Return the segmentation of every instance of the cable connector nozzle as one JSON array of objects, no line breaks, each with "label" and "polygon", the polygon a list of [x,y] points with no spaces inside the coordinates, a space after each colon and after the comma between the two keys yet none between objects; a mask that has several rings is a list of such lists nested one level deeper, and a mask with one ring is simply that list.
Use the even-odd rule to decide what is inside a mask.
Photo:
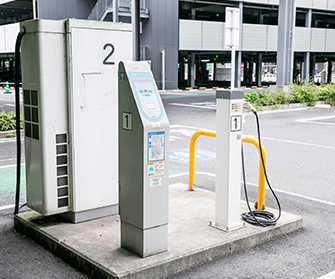
[{"label": "cable connector nozzle", "polygon": [[243,106],[249,110],[249,111],[254,113],[255,111],[256,113],[256,109],[255,108],[248,100],[244,99],[244,103]]}]

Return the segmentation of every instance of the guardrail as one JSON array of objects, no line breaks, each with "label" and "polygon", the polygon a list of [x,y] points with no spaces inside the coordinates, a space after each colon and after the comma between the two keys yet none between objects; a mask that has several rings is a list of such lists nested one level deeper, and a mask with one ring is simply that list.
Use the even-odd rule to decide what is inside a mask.
[{"label": "guardrail", "polygon": [[[200,136],[216,137],[216,133],[207,131],[200,130],[195,132],[191,138],[190,143],[189,169],[189,191],[193,191],[193,187],[195,180],[195,146],[197,138]],[[260,156],[259,163],[259,170],[258,193],[258,200],[255,205],[258,210],[264,210],[265,206],[265,176],[261,156]],[[253,145],[257,148],[260,155],[260,150],[259,144],[257,140],[252,138],[246,137],[241,137],[243,142],[254,144]],[[266,152],[262,144],[262,153],[264,161],[264,165],[266,168]]]}]

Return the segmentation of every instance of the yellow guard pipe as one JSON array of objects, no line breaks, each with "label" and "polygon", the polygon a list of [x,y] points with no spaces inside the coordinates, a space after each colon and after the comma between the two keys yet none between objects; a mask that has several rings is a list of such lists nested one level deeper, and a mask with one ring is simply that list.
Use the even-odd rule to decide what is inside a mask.
[{"label": "yellow guard pipe", "polygon": [[[189,169],[189,191],[193,191],[193,186],[195,179],[195,144],[198,137],[202,135],[212,137],[216,137],[216,132],[211,132],[199,130],[195,132],[191,138],[190,142],[190,146]],[[265,198],[265,176],[261,158],[260,156],[259,170],[259,174],[258,197],[258,201],[256,204],[258,210],[264,210]],[[243,142],[251,143],[256,146],[260,155],[260,150],[258,141],[252,138],[244,137],[242,139]],[[266,155],[263,145],[262,148],[262,153],[264,161],[264,166],[266,166]]]}]

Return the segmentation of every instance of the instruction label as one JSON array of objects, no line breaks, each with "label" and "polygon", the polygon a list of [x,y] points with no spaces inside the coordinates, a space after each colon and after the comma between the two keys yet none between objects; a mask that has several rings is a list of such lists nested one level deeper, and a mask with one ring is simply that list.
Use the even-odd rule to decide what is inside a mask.
[{"label": "instruction label", "polygon": [[159,161],[155,162],[149,163],[147,165],[148,173],[148,177],[164,176],[165,172],[165,161]]},{"label": "instruction label", "polygon": [[150,162],[157,161],[161,161],[165,160],[165,133],[166,132],[163,131],[159,132],[154,132],[148,133],[148,161]]},{"label": "instruction label", "polygon": [[231,112],[242,112],[242,103],[238,102],[240,103],[232,103],[231,106]]}]

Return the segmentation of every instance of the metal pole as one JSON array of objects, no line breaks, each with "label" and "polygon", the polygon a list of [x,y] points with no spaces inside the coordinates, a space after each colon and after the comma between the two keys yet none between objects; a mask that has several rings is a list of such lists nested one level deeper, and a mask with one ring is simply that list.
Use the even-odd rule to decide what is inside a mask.
[{"label": "metal pole", "polygon": [[279,7],[279,18],[278,31],[277,66],[277,85],[288,85],[292,81],[293,75],[294,44],[294,38],[295,16],[295,0],[280,0]]},{"label": "metal pole", "polygon": [[[242,55],[242,51],[237,51],[236,63],[235,68],[235,87],[240,88],[241,86],[241,73]],[[239,10],[240,8],[240,23],[242,27],[243,21],[243,2],[239,2],[238,5]]]},{"label": "metal pole", "polygon": [[119,0],[113,0],[113,22],[118,22],[119,20],[118,14],[118,10],[119,4],[118,5]]},{"label": "metal pole", "polygon": [[[231,32],[231,40],[232,44],[231,51],[231,90],[234,90],[235,88],[235,62],[236,52],[234,42],[234,32]],[[231,22],[232,20],[231,26],[234,26],[234,15],[232,11]]]},{"label": "metal pole", "polygon": [[32,0],[33,12],[33,19],[36,19],[36,1],[34,0]]},{"label": "metal pole", "polygon": [[231,53],[231,90],[234,90],[235,88],[235,61],[236,53],[235,46],[232,46]]},{"label": "metal pole", "polygon": [[163,50],[161,51],[162,67],[162,90],[165,90],[165,50]]},{"label": "metal pole", "polygon": [[131,19],[133,27],[133,60],[136,61],[140,61],[140,0],[132,0],[131,3]]}]

